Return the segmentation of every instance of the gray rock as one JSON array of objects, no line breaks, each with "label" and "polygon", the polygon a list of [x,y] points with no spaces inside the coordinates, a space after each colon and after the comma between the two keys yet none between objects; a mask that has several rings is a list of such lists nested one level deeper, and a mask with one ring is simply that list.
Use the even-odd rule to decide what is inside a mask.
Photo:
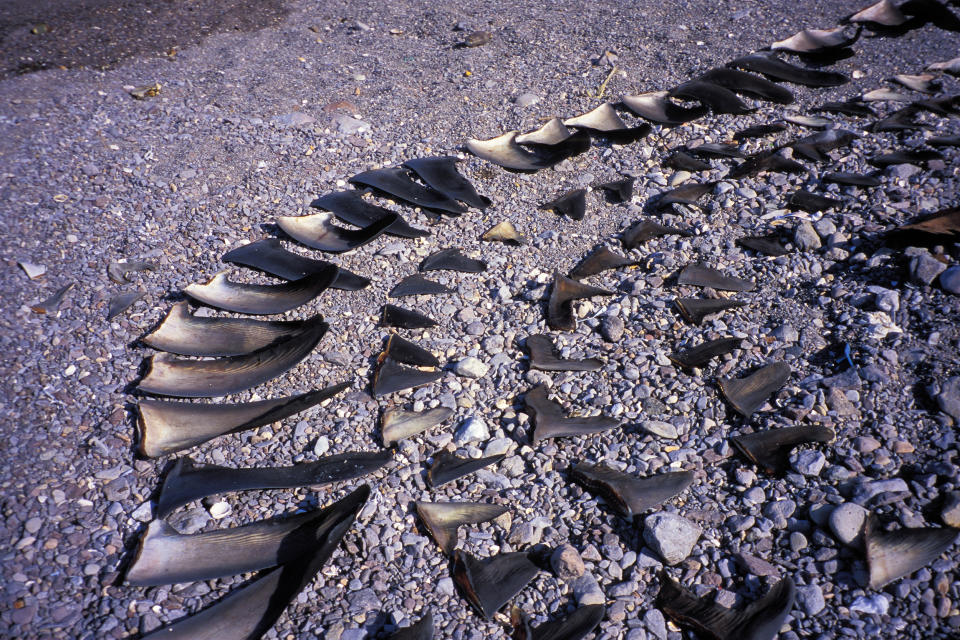
[{"label": "gray rock", "polygon": [[853,499],[858,503],[865,503],[877,496],[883,493],[902,493],[909,492],[909,487],[903,479],[899,478],[890,478],[892,479],[870,481],[864,482],[858,486],[854,493]]},{"label": "gray rock", "polygon": [[26,532],[30,534],[34,534],[38,532],[41,527],[43,523],[42,519],[38,517],[32,517],[27,520],[24,526]]},{"label": "gray rock", "polygon": [[667,632],[666,622],[664,617],[660,610],[655,608],[649,608],[644,615],[643,619],[644,625],[651,634],[659,640],[664,640],[668,637]]},{"label": "gray rock", "polygon": [[829,408],[834,411],[840,416],[854,416],[859,417],[860,413],[858,408],[849,400],[844,391],[838,388],[831,388],[826,398],[826,403]]},{"label": "gray rock", "polygon": [[828,522],[831,530],[837,539],[844,544],[851,546],[860,546],[862,542],[863,530],[868,513],[866,509],[857,504],[851,503],[845,503],[836,507],[830,514]]},{"label": "gray rock", "polygon": [[811,251],[821,248],[822,244],[819,236],[809,221],[803,220],[796,228],[794,234],[794,242],[801,251]]},{"label": "gray rock", "polygon": [[583,575],[585,569],[584,564],[576,548],[569,544],[564,544],[554,550],[551,556],[551,565],[556,576],[563,580],[573,580]]},{"label": "gray rock", "polygon": [[540,102],[540,97],[535,94],[529,92],[525,92],[517,97],[515,100],[515,104],[520,107],[527,107],[532,106]]},{"label": "gray rock", "polygon": [[371,588],[364,588],[348,594],[347,599],[351,612],[379,611],[383,606],[381,600]]},{"label": "gray rock", "polygon": [[337,128],[340,133],[349,134],[356,134],[371,130],[371,123],[343,114],[337,114],[332,119]]},{"label": "gray rock", "polygon": [[960,266],[952,266],[943,271],[940,275],[940,286],[946,291],[955,295],[960,295]]},{"label": "gray rock", "polygon": [[960,491],[953,491],[946,494],[941,514],[941,518],[946,525],[956,528],[960,528]]},{"label": "gray rock", "polygon": [[535,545],[540,542],[542,535],[542,528],[534,526],[530,523],[520,522],[522,523],[515,523],[509,534],[508,539],[511,545],[518,546],[526,546]]},{"label": "gray rock", "polygon": [[792,464],[793,468],[799,473],[806,476],[816,476],[820,474],[826,461],[824,454],[816,450],[803,450],[797,454]]},{"label": "gray rock", "polygon": [[283,127],[297,127],[315,123],[315,118],[299,111],[273,117],[272,121],[276,124]]},{"label": "gray rock", "polygon": [[340,635],[340,640],[365,640],[368,636],[366,630],[362,629],[347,629]]},{"label": "gray rock", "polygon": [[619,316],[607,315],[603,317],[600,326],[601,334],[604,339],[610,342],[619,342],[623,335],[625,327],[624,322]]},{"label": "gray rock", "polygon": [[822,382],[827,389],[853,390],[861,388],[862,382],[855,368],[851,367],[835,375],[823,379]]},{"label": "gray rock", "polygon": [[479,378],[484,376],[488,371],[489,367],[479,359],[471,356],[463,359],[459,361],[454,365],[453,370],[457,375],[469,378]]},{"label": "gray rock", "polygon": [[899,311],[900,305],[900,300],[899,293],[896,291],[876,286],[867,287],[875,295],[875,304],[878,309],[887,313],[893,317]]},{"label": "gray rock", "polygon": [[330,444],[329,440],[327,436],[319,436],[316,441],[314,447],[314,451],[315,455],[322,456],[328,452],[330,448]]},{"label": "gray rock", "polygon": [[798,586],[796,592],[797,600],[806,614],[810,616],[815,615],[822,611],[825,607],[825,602],[821,588],[816,584],[812,585]]},{"label": "gray rock", "polygon": [[641,423],[641,427],[644,431],[663,438],[671,439],[675,439],[679,436],[677,429],[671,424],[667,422],[652,420],[647,420]]},{"label": "gray rock", "polygon": [[586,572],[574,581],[572,585],[574,596],[579,606],[596,605],[605,603],[606,599],[596,579],[592,573]]},{"label": "gray rock", "polygon": [[453,580],[449,577],[444,577],[437,581],[437,588],[440,593],[447,596],[453,596],[455,593],[455,588]]},{"label": "gray rock", "polygon": [[946,270],[946,265],[928,253],[923,253],[912,258],[909,265],[909,273],[911,281],[920,285],[929,285]]},{"label": "gray rock", "polygon": [[669,565],[675,565],[687,558],[698,540],[702,532],[701,528],[689,520],[678,515],[666,512],[662,512],[648,515],[644,521],[644,528],[643,537],[647,544]]},{"label": "gray rock", "polygon": [[479,441],[489,439],[490,434],[486,424],[482,419],[476,416],[470,416],[459,425],[456,430],[454,436],[454,441],[457,446],[462,446],[470,442]]},{"label": "gray rock", "polygon": [[936,400],[939,407],[942,411],[952,417],[955,422],[960,423],[960,376],[953,376],[943,383],[941,389],[936,396]]},{"label": "gray rock", "polygon": [[149,522],[152,518],[152,504],[150,500],[147,500],[140,505],[131,513],[131,517],[140,522]]},{"label": "gray rock", "polygon": [[906,163],[904,164],[899,164],[888,167],[887,174],[891,176],[903,179],[907,179],[921,172],[921,168],[915,165]]},{"label": "gray rock", "polygon": [[796,503],[790,499],[782,499],[766,503],[762,510],[764,516],[774,522],[774,525],[779,528],[783,528],[787,526],[787,518],[791,517],[796,509]]},{"label": "gray rock", "polygon": [[799,335],[796,329],[791,324],[784,324],[773,331],[773,336],[782,342],[789,343],[795,342],[799,339]]},{"label": "gray rock", "polygon": [[889,598],[884,594],[874,594],[869,596],[861,596],[855,599],[849,608],[851,612],[861,612],[876,615],[886,615],[889,605]]}]

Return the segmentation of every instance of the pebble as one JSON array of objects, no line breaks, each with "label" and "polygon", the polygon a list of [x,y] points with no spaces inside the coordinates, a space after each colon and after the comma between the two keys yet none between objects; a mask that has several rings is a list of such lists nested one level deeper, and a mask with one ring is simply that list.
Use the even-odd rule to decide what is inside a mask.
[{"label": "pebble", "polygon": [[318,456],[322,456],[326,454],[330,449],[330,442],[328,436],[319,436],[316,441],[314,447],[314,454]]},{"label": "pebble", "polygon": [[619,316],[613,315],[605,315],[601,321],[600,325],[601,335],[607,341],[616,343],[620,341],[623,335],[625,328],[624,322]]},{"label": "pebble", "polygon": [[941,513],[941,518],[946,525],[956,528],[960,528],[960,491],[953,491],[946,493]]},{"label": "pebble", "polygon": [[960,295],[960,266],[953,266],[944,270],[940,275],[939,281],[942,288],[946,291],[955,295]]},{"label": "pebble", "polygon": [[822,244],[819,236],[809,221],[804,220],[800,222],[794,232],[794,244],[802,251],[811,251],[821,248]]},{"label": "pebble", "polygon": [[779,340],[786,343],[791,343],[795,342],[799,339],[799,335],[796,329],[791,324],[783,324],[773,331],[773,336]]},{"label": "pebble", "polygon": [[940,390],[935,397],[940,410],[952,417],[955,423],[960,423],[960,376],[954,376],[947,379],[943,384]]},{"label": "pebble", "polygon": [[338,132],[346,134],[355,134],[365,132],[371,130],[371,124],[365,121],[343,114],[338,114],[332,117],[333,123],[337,126]]},{"label": "pebble", "polygon": [[792,464],[793,468],[799,473],[806,476],[818,476],[823,469],[826,459],[822,452],[815,450],[803,450],[797,454]]},{"label": "pebble", "polygon": [[643,536],[648,545],[669,565],[676,565],[688,557],[702,532],[701,528],[689,520],[678,515],[666,512],[662,512],[649,515],[645,518]]},{"label": "pebble", "polygon": [[459,425],[456,430],[454,436],[454,443],[458,446],[462,446],[470,442],[486,440],[490,438],[490,434],[486,424],[482,419],[476,416],[470,416]]},{"label": "pebble", "polygon": [[139,505],[131,514],[131,517],[138,522],[149,522],[152,518],[153,510],[151,501],[147,500]]},{"label": "pebble", "polygon": [[796,593],[797,600],[804,611],[809,616],[816,615],[822,611],[826,605],[821,588],[817,584],[809,585],[797,586]]},{"label": "pebble", "polygon": [[585,572],[580,577],[573,581],[571,586],[576,600],[579,606],[583,606],[605,604],[606,600],[605,596],[593,574],[589,572]]},{"label": "pebble", "polygon": [[230,514],[232,510],[230,505],[223,501],[219,501],[210,506],[209,511],[210,515],[215,519],[221,519]]},{"label": "pebble", "polygon": [[569,581],[581,577],[584,573],[585,569],[584,564],[576,548],[569,544],[564,544],[554,550],[551,556],[551,565],[556,576],[562,580]]},{"label": "pebble", "polygon": [[874,594],[869,596],[861,596],[855,599],[849,607],[851,612],[859,612],[876,615],[886,615],[890,602],[887,596],[883,594]]},{"label": "pebble", "polygon": [[912,258],[909,265],[909,272],[911,281],[920,285],[929,285],[946,270],[946,265],[928,253],[925,252]]},{"label": "pebble", "polygon": [[285,127],[298,127],[314,123],[315,119],[310,115],[300,112],[294,112],[277,116],[276,116],[271,120],[276,124]]},{"label": "pebble", "polygon": [[455,586],[452,578],[448,577],[443,577],[438,580],[437,585],[438,592],[442,594],[442,595],[451,596],[455,595]]},{"label": "pebble", "polygon": [[762,559],[750,554],[740,552],[735,557],[738,563],[746,569],[751,574],[762,577],[780,577],[780,570],[774,565]]},{"label": "pebble", "polygon": [[540,97],[535,94],[528,92],[526,92],[519,95],[515,100],[515,104],[520,107],[524,108],[532,106],[540,102]]},{"label": "pebble", "polygon": [[868,513],[866,509],[857,504],[851,503],[845,503],[836,507],[829,516],[829,527],[837,539],[844,544],[851,546],[861,546],[863,530]]},{"label": "pebble", "polygon": [[27,520],[24,525],[26,532],[30,534],[34,534],[38,532],[41,527],[43,523],[42,519],[38,517],[32,517]]},{"label": "pebble", "polygon": [[650,608],[645,613],[643,619],[644,626],[653,636],[659,640],[665,640],[668,638],[666,621],[661,611],[656,608]]},{"label": "pebble", "polygon": [[671,424],[667,422],[652,420],[647,420],[642,422],[640,426],[644,431],[663,438],[670,439],[675,439],[679,436],[677,429]]},{"label": "pebble", "polygon": [[453,370],[457,375],[469,378],[480,378],[486,375],[489,369],[487,365],[477,358],[471,356],[458,361],[454,366]]}]

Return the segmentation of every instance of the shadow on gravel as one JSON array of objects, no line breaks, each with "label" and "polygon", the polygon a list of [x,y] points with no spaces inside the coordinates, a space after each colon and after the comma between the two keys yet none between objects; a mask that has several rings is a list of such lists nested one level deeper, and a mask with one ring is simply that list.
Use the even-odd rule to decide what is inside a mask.
[{"label": "shadow on gravel", "polygon": [[0,9],[0,79],[47,69],[85,67],[104,69],[131,57],[159,55],[173,59],[178,49],[195,45],[211,34],[235,31],[250,32],[278,23],[286,13],[282,0],[188,0],[179,2],[164,0],[33,0],[29,2],[3,2]]}]

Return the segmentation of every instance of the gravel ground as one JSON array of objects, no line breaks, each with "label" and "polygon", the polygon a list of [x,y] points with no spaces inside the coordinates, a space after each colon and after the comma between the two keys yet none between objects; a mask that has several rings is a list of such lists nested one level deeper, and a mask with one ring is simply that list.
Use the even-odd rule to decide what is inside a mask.
[{"label": "gravel ground", "polygon": [[[460,546],[479,556],[514,550],[550,551],[568,542],[583,559],[587,576],[574,582],[545,570],[513,601],[541,621],[557,617],[600,585],[608,608],[596,638],[681,638],[653,605],[661,561],[641,523],[631,525],[567,479],[571,463],[601,461],[640,476],[673,468],[696,471],[695,485],[659,510],[695,523],[703,532],[670,574],[726,606],[749,603],[783,575],[798,582],[799,597],[782,637],[956,638],[960,625],[957,546],[930,565],[879,591],[868,588],[866,565],[854,539],[864,508],[905,526],[943,526],[946,495],[959,489],[956,437],[960,298],[910,262],[931,267],[926,249],[886,249],[879,234],[916,215],[958,204],[957,152],[925,168],[894,166],[877,189],[828,188],[845,207],[812,217],[789,255],[769,259],[737,248],[734,238],[779,224],[789,238],[803,218],[781,218],[789,192],[818,184],[812,177],[771,174],[719,183],[703,209],[662,216],[696,231],[692,238],[664,237],[630,253],[641,265],[590,278],[617,293],[578,305],[578,330],[554,336],[568,355],[601,356],[607,364],[597,373],[529,372],[520,345],[526,336],[546,331],[542,305],[553,270],[567,271],[591,250],[642,216],[647,199],[675,183],[721,179],[730,161],[713,160],[714,169],[688,178],[660,165],[673,147],[725,140],[734,130],[783,116],[785,108],[763,104],[752,116],[714,116],[622,146],[599,141],[588,153],[536,174],[514,174],[469,156],[460,168],[494,206],[449,220],[390,204],[433,235],[416,241],[385,237],[335,260],[375,281],[360,292],[330,291],[288,317],[324,313],[332,328],[313,355],[289,373],[230,401],[270,398],[353,378],[351,392],[279,424],[212,441],[189,452],[195,460],[237,466],[284,465],[332,453],[380,449],[378,414],[383,407],[454,407],[454,419],[399,446],[394,464],[369,478],[375,493],[338,552],[266,637],[360,640],[409,624],[429,608],[441,638],[505,637],[500,620],[482,622],[453,588],[448,561],[414,520],[413,500],[472,499],[510,505],[511,517],[462,530]],[[216,33],[191,47],[196,32],[183,32],[176,57],[132,57],[109,69],[54,69],[0,79],[0,197],[7,222],[0,275],[4,460],[1,471],[3,554],[0,636],[28,638],[123,638],[149,631],[212,603],[250,576],[143,589],[122,585],[120,573],[147,521],[166,461],[136,460],[132,391],[148,350],[138,344],[188,285],[211,277],[225,251],[276,232],[275,216],[307,213],[311,198],[339,188],[357,171],[460,150],[465,140],[538,127],[546,116],[578,114],[599,104],[598,90],[607,78],[604,99],[667,87],[807,27],[827,27],[858,7],[834,2],[690,2],[666,3],[453,3],[444,8],[400,2],[285,3],[282,22],[256,31]],[[489,367],[478,380],[447,372],[441,382],[374,401],[368,384],[385,332],[376,322],[387,291],[431,252],[452,245],[489,262],[484,274],[436,274],[456,295],[417,298],[408,304],[440,321],[433,331],[404,332],[452,364],[473,355]],[[855,76],[851,85],[825,90],[796,89],[799,110],[880,87],[888,77],[958,55],[959,35],[929,26],[897,38],[864,38],[833,68]],[[360,481],[317,490],[267,491],[225,496],[230,514],[214,521],[208,501],[177,510],[170,521],[184,533],[233,526],[339,498]],[[676,270],[697,259],[758,283],[743,308],[693,328],[672,309],[673,297],[698,293],[675,284]],[[835,443],[798,450],[789,473],[776,478],[748,464],[731,450],[727,436],[799,423],[827,424],[838,432]],[[540,382],[571,411],[616,416],[623,426],[605,434],[531,444],[521,394]],[[433,491],[423,482],[427,462],[470,416],[484,420],[491,438],[462,446],[461,456],[508,452],[502,464]],[[745,374],[771,359],[789,363],[791,379],[750,422],[735,414],[718,394],[718,377]],[[575,222],[536,208],[565,190],[612,179],[621,173],[638,177],[634,201],[614,206],[591,191],[585,220]],[[929,133],[867,134],[868,119],[834,118],[863,137],[818,167],[865,172],[870,155],[918,144]],[[694,374],[675,369],[666,357],[674,349],[726,334],[744,338],[746,347]],[[106,266],[117,259],[154,261],[159,269],[132,276],[146,298],[109,322],[107,302],[124,288],[107,280]],[[522,248],[479,242],[482,231],[509,219],[532,241]],[[76,283],[57,313],[38,315],[30,307],[68,283]],[[455,46],[474,28],[491,31],[492,41],[475,49]],[[922,115],[936,134],[958,134],[957,120]],[[160,82],[159,96],[134,101],[128,89]],[[30,280],[17,261],[46,266],[46,274]],[[939,253],[952,266],[960,257],[955,244]],[[811,133],[793,125],[778,141]],[[957,79],[945,78],[944,92],[957,94]],[[267,283],[237,268],[234,277]]]}]

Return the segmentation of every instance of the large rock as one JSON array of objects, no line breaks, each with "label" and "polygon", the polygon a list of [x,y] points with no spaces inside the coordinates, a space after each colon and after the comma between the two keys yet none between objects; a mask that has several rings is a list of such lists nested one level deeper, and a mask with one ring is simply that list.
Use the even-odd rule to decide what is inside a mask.
[{"label": "large rock", "polygon": [[676,565],[688,557],[702,532],[699,526],[683,517],[667,512],[659,512],[646,517],[644,521],[645,526],[643,536],[647,544],[669,565]]},{"label": "large rock", "polygon": [[584,564],[576,548],[569,544],[565,544],[556,548],[551,556],[551,565],[557,577],[563,580],[572,580],[578,578],[583,575],[585,569]]},{"label": "large rock", "polygon": [[822,244],[819,236],[810,222],[803,220],[797,227],[794,233],[794,242],[801,251],[809,251],[821,248]]},{"label": "large rock", "polygon": [[946,265],[928,253],[921,253],[911,259],[909,267],[910,280],[916,284],[925,285],[930,285],[940,274],[946,270]]},{"label": "large rock", "polygon": [[605,596],[596,579],[591,573],[587,572],[573,582],[572,587],[575,598],[579,606],[584,606],[600,604],[605,604]]},{"label": "large rock", "polygon": [[946,291],[956,295],[960,295],[960,266],[954,266],[948,268],[940,274],[940,286]]},{"label": "large rock", "polygon": [[462,422],[457,428],[454,437],[454,442],[459,446],[475,441],[487,440],[490,436],[488,429],[484,421],[480,418],[476,416],[471,416]]},{"label": "large rock", "polygon": [[960,423],[960,376],[954,376],[944,382],[940,391],[936,396],[936,400],[940,409],[952,417],[956,422]]},{"label": "large rock", "polygon": [[488,366],[476,357],[470,356],[459,361],[455,364],[453,370],[457,375],[470,378],[479,378],[484,376],[488,371]]}]

